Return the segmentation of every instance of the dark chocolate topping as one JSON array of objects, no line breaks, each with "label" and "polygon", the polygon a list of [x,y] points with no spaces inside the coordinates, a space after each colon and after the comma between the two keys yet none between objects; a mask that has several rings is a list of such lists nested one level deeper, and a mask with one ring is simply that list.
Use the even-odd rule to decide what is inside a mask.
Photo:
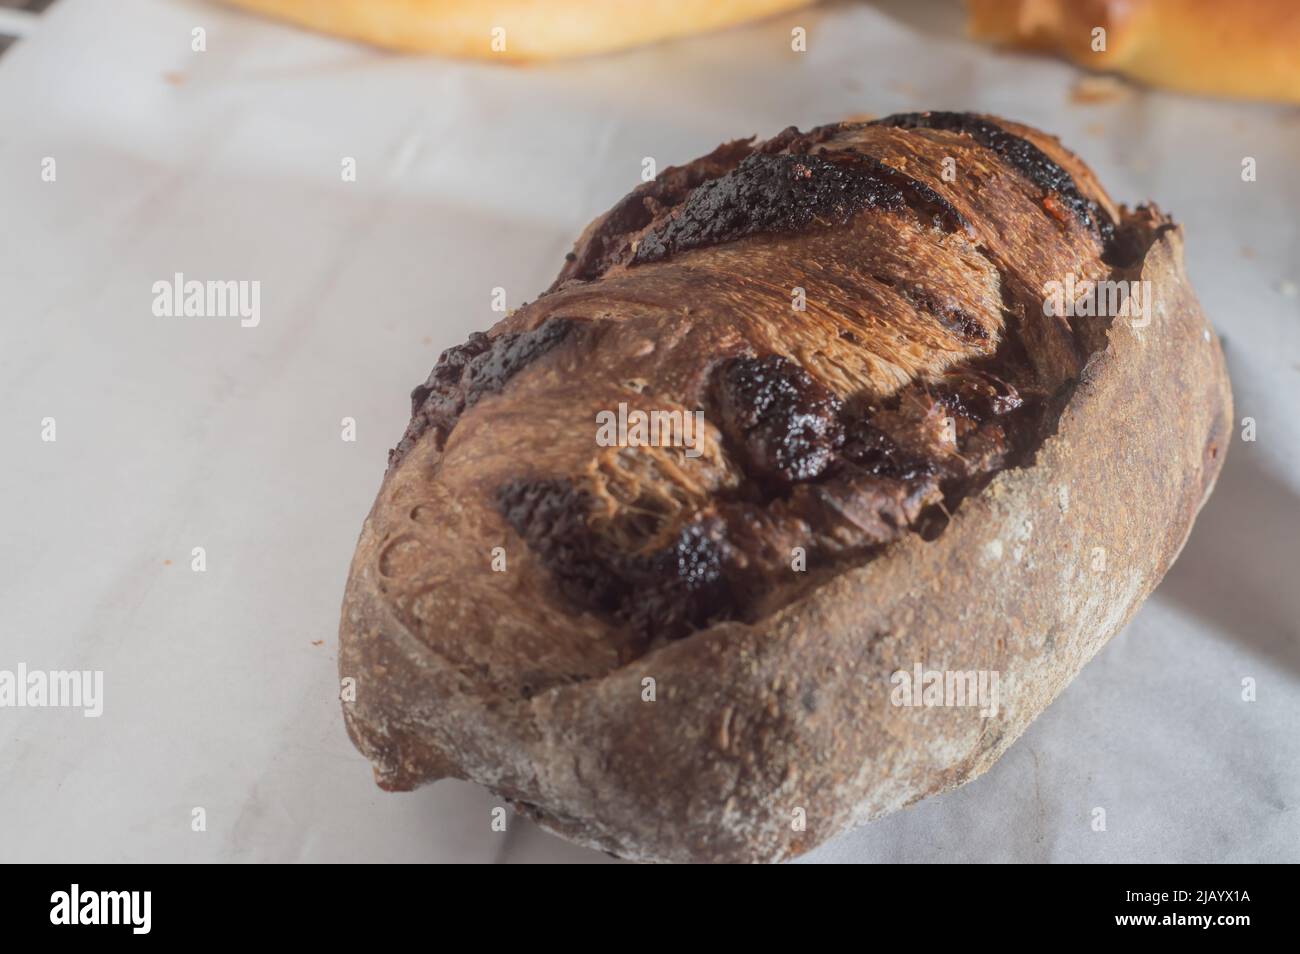
[{"label": "dark chocolate topping", "polygon": [[625,253],[629,237],[649,225],[657,215],[680,204],[694,188],[731,170],[754,149],[749,140],[737,140],[721,145],[711,153],[684,166],[665,169],[653,181],[640,185],[612,208],[566,257],[566,264],[551,289],[569,280],[591,281],[597,278]]},{"label": "dark chocolate topping", "polygon": [[630,264],[652,263],[683,251],[719,244],[759,233],[785,233],[802,231],[820,225],[843,225],[867,207],[899,212],[910,207],[936,227],[950,232],[967,226],[964,218],[950,203],[929,187],[871,157],[845,151],[833,153],[799,155],[751,153],[735,169],[696,188],[671,219],[643,236]]},{"label": "dark chocolate topping", "polygon": [[591,499],[567,478],[516,479],[497,488],[497,503],[506,520],[548,566],[563,593],[580,606],[600,610],[623,620],[646,637],[657,632],[677,637],[712,620],[735,616],[736,604],[723,570],[727,547],[722,538],[723,526],[717,518],[703,516],[684,525],[670,544],[647,552],[629,553],[590,528]]},{"label": "dark chocolate topping", "polygon": [[419,438],[433,427],[441,431],[440,442],[445,440],[464,411],[478,402],[484,395],[499,392],[510,378],[532,361],[567,338],[574,328],[574,322],[561,318],[550,318],[537,328],[524,332],[508,332],[493,338],[481,332],[472,333],[464,344],[455,346],[443,352],[424,384],[418,386],[411,392],[412,418],[398,446],[389,452],[389,468],[396,466]]},{"label": "dark chocolate topping", "polygon": [[842,407],[840,400],[789,359],[775,354],[761,358],[743,357],[732,359],[720,368],[718,394],[723,431],[741,448],[750,472],[759,480],[784,484],[816,478],[828,467],[844,435],[838,416]]},{"label": "dark chocolate topping", "polygon": [[1114,224],[1098,204],[1082,195],[1070,174],[1031,142],[1010,132],[993,122],[971,113],[934,111],[929,112],[896,114],[877,120],[877,124],[906,129],[928,128],[956,132],[971,136],[977,143],[993,151],[1007,163],[1044,190],[1058,195],[1085,226],[1096,230],[1106,244],[1114,238]]}]

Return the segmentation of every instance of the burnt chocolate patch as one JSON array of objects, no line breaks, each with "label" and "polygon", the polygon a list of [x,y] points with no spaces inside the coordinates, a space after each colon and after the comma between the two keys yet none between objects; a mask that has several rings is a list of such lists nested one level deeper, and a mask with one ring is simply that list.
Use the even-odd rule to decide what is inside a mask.
[{"label": "burnt chocolate patch", "polygon": [[725,571],[730,551],[725,539],[725,527],[716,516],[702,516],[683,525],[669,544],[649,552],[627,553],[591,526],[591,497],[567,479],[544,478],[508,481],[496,490],[497,506],[509,524],[542,559],[566,597],[582,607],[599,610],[623,621],[644,637],[679,637],[713,620],[735,616],[736,601]]},{"label": "burnt chocolate patch", "polygon": [[843,427],[839,419],[842,408],[840,400],[795,363],[778,354],[761,357],[733,357],[719,369],[717,391],[723,431],[741,449],[749,471],[759,482],[780,485],[817,478],[830,465],[843,438]]},{"label": "burnt chocolate patch", "polygon": [[620,609],[623,615],[639,631],[651,635],[658,632],[671,638],[680,636],[713,620],[731,618],[736,615],[736,601],[725,571],[730,549],[725,540],[725,525],[715,517],[707,517],[687,523],[668,547],[644,556],[638,556],[624,563],[624,577],[628,585],[627,595]]},{"label": "burnt chocolate patch", "polygon": [[772,154],[760,152],[748,156],[733,170],[696,188],[673,217],[643,236],[630,264],[635,265],[658,261],[687,250],[720,244],[760,233],[777,234],[804,231],[818,225],[844,225],[867,207],[899,212],[912,207],[932,225],[950,231],[967,226],[960,213],[932,189],[873,158],[847,150],[817,154]]},{"label": "burnt chocolate patch", "polygon": [[625,259],[632,236],[650,224],[656,216],[680,204],[700,183],[725,175],[754,150],[750,140],[737,140],[719,145],[714,151],[684,166],[667,168],[652,181],[639,186],[612,208],[592,234],[579,243],[575,250],[566,255],[566,263],[550,290],[569,280],[591,281],[601,276],[612,265]]},{"label": "burnt chocolate patch", "polygon": [[500,486],[496,492],[497,505],[507,522],[539,554],[555,576],[566,596],[580,604],[609,612],[617,607],[621,591],[617,578],[608,570],[600,539],[589,529],[590,499],[566,478],[513,480]]},{"label": "burnt chocolate patch", "polygon": [[918,308],[935,318],[941,326],[971,343],[990,340],[990,333],[973,315],[954,303],[942,301],[932,293],[918,285],[900,287],[898,291]]},{"label": "burnt chocolate patch", "polygon": [[389,467],[397,466],[418,439],[431,429],[440,429],[444,441],[462,414],[487,394],[499,392],[510,378],[532,361],[565,340],[573,331],[575,322],[562,318],[551,318],[531,331],[506,333],[493,338],[481,332],[473,332],[464,344],[455,346],[443,352],[424,384],[418,386],[411,392],[412,418],[398,446],[389,453]]},{"label": "burnt chocolate patch", "polygon": [[935,399],[955,413],[969,418],[976,423],[982,423],[1012,412],[1024,406],[1025,400],[1013,385],[991,374],[985,374],[972,370],[950,373],[935,390]]},{"label": "burnt chocolate patch", "polygon": [[960,230],[973,232],[968,221],[961,212],[939,193],[929,186],[886,164],[875,158],[861,154],[855,149],[848,149],[845,153],[856,156],[879,176],[896,187],[903,197],[906,204],[923,222],[934,228],[950,233]]},{"label": "burnt chocolate patch", "polygon": [[1046,191],[1058,195],[1062,201],[1086,227],[1096,230],[1103,242],[1109,244],[1114,237],[1115,227],[1106,212],[1095,202],[1084,197],[1070,174],[1031,142],[1008,131],[995,123],[971,113],[936,111],[896,114],[877,120],[875,124],[906,129],[926,128],[956,132],[968,135],[981,145],[993,151],[1009,165]]},{"label": "burnt chocolate patch", "polygon": [[798,155],[808,154],[813,147],[832,139],[845,128],[845,123],[833,123],[811,128],[806,132],[801,132],[797,126],[788,126],[770,139],[755,146],[755,152],[771,154],[783,152]]},{"label": "burnt chocolate patch", "polygon": [[528,364],[566,339],[574,328],[574,322],[561,318],[551,318],[538,327],[529,331],[503,334],[491,342],[493,347],[468,361],[461,379],[461,386],[465,395],[465,407],[473,406],[484,394],[499,392],[508,380]]},{"label": "burnt chocolate patch", "polygon": [[863,417],[854,421],[848,426],[842,452],[843,459],[870,476],[905,481],[931,476],[935,471],[934,463],[921,457],[906,453],[890,435]]}]

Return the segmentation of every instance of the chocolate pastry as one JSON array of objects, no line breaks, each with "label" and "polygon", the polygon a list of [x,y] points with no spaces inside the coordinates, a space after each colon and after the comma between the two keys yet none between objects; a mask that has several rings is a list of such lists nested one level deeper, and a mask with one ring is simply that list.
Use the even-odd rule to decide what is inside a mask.
[{"label": "chocolate pastry", "polygon": [[[447,351],[412,397],[412,419],[395,450],[356,551],[342,613],[340,673],[356,683],[343,709],[349,733],[386,789],[406,790],[446,776],[482,782],[551,831],[627,858],[660,861],[775,861],[798,855],[838,832],[974,778],[992,764],[1132,614],[1174,560],[1221,466],[1229,435],[1230,395],[1220,348],[1183,274],[1181,230],[1153,206],[1117,208],[1081,161],[1044,133],[993,117],[932,111],[733,142],[639,187],[586,229],[549,290],[490,329]],[[931,673],[978,688],[978,702],[903,684]]]}]

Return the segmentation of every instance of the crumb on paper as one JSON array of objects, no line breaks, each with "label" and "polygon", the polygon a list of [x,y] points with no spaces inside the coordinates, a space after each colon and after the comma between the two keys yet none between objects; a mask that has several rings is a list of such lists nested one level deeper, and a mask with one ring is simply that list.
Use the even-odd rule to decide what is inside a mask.
[{"label": "crumb on paper", "polygon": [[1072,103],[1090,105],[1108,103],[1124,99],[1132,95],[1133,89],[1129,84],[1116,77],[1108,75],[1090,75],[1079,77],[1072,86],[1070,92],[1070,99]]},{"label": "crumb on paper", "polygon": [[168,559],[164,559],[163,563],[164,566],[171,566],[172,564],[172,560]]},{"label": "crumb on paper", "polygon": [[324,639],[320,640],[316,640],[312,641],[312,646],[320,646],[324,644]]},{"label": "crumb on paper", "polygon": [[1243,258],[1250,259],[1254,259],[1256,255],[1255,249],[1249,245],[1243,245],[1241,248],[1241,254]]},{"label": "crumb on paper", "polygon": [[162,74],[164,81],[173,86],[179,86],[184,84],[187,78],[184,73],[175,71],[169,71]]}]

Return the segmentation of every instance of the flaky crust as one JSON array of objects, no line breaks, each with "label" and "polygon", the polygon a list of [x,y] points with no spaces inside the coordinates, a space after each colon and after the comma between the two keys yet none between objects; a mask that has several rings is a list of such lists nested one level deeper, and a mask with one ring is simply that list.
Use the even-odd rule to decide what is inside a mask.
[{"label": "flaky crust", "polygon": [[[522,61],[556,59],[601,53],[729,26],[807,5],[813,0],[652,0],[380,0],[224,0],[229,3],[323,32],[406,52],[436,53],[448,56]],[[504,29],[504,45],[493,46],[495,29]]]},{"label": "flaky crust", "polygon": [[[1251,0],[1242,3],[1219,0],[968,0],[970,35],[1000,43],[1058,53],[1087,68],[1119,73],[1158,87],[1213,95],[1300,102],[1300,6],[1290,0]],[[1106,30],[1106,49],[1094,50],[1092,33],[1097,27]]]},{"label": "flaky crust", "polygon": [[[502,414],[525,414],[549,435],[541,382],[576,374],[564,360],[546,355],[501,398],[486,398],[459,426],[470,436],[441,445],[434,430],[418,436],[391,467],[361,535],[344,599],[339,675],[356,680],[356,699],[343,704],[348,731],[385,788],[408,789],[444,776],[469,779],[490,787],[546,827],[582,844],[645,861],[778,861],[798,855],[843,830],[968,781],[985,771],[1134,612],[1176,557],[1220,469],[1228,441],[1232,403],[1221,351],[1183,272],[1181,231],[1154,208],[1120,216],[1142,254],[1125,274],[1152,284],[1150,325],[1116,319],[1097,341],[1059,418],[1030,465],[1006,469],[962,504],[936,540],[909,533],[873,560],[841,570],[757,619],[717,622],[635,652],[624,629],[592,612],[567,609],[544,568],[470,484],[455,485],[457,469],[491,483],[491,435],[513,426]],[[1000,672],[1000,711],[988,719],[973,708],[907,708],[890,704],[890,675],[920,664],[924,669]],[[1016,126],[1070,163],[1077,182],[1091,181],[1085,168],[1039,134]],[[488,571],[494,545],[510,553],[509,573]],[[532,322],[557,290],[503,324]],[[645,701],[646,679],[654,680],[655,701]]]}]

